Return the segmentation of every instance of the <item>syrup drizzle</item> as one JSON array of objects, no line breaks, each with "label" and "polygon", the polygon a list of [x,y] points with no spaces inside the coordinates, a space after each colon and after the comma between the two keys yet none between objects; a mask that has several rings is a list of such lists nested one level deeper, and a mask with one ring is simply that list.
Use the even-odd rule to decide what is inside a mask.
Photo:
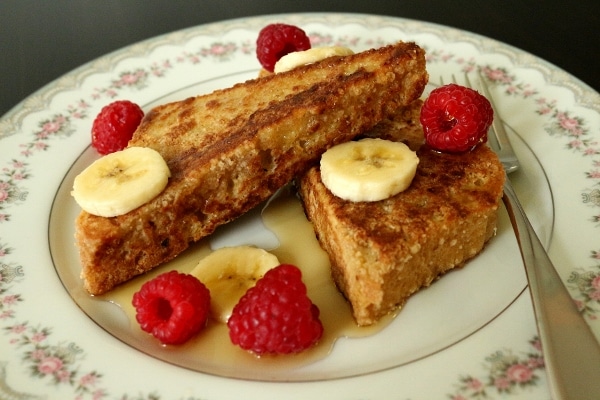
[{"label": "syrup drizzle", "polygon": [[[205,329],[185,344],[178,346],[164,346],[165,360],[200,371],[225,376],[237,376],[240,369],[255,371],[256,379],[277,380],[276,376],[284,369],[291,370],[310,364],[326,357],[332,349],[336,340],[343,338],[354,338],[372,335],[384,328],[393,319],[389,316],[372,327],[358,327],[353,319],[350,306],[337,289],[330,275],[330,266],[328,256],[320,247],[314,233],[312,225],[306,218],[300,202],[290,188],[284,188],[268,202],[262,211],[262,221],[266,228],[273,232],[279,241],[279,247],[268,250],[276,255],[281,262],[296,265],[302,270],[303,280],[307,287],[308,296],[320,308],[320,318],[324,327],[324,334],[320,341],[312,348],[298,354],[281,356],[264,356],[258,357],[235,346],[230,342],[226,325],[210,319]],[[163,272],[175,269],[181,272],[189,273],[201,259],[212,252],[208,240],[202,240],[172,261],[144,275],[130,281],[97,298],[102,301],[108,301],[119,306],[127,316],[132,333],[142,341],[147,342],[144,346],[161,346],[155,339],[141,330],[135,319],[135,310],[131,304],[133,295],[143,283]]]}]

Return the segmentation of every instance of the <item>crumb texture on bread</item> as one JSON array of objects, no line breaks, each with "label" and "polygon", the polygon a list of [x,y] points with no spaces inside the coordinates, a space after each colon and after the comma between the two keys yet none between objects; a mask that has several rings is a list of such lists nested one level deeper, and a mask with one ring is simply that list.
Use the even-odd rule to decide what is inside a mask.
[{"label": "crumb texture on bread", "polygon": [[194,242],[212,233],[217,227],[238,217],[268,198],[279,188],[312,165],[329,146],[348,140],[370,128],[395,110],[419,97],[428,79],[423,50],[413,43],[400,43],[344,57],[335,57],[283,73],[266,76],[208,94],[160,106],[148,112],[128,146],[150,147],[161,153],[170,168],[172,176],[165,190],[152,201],[127,214],[112,218],[102,218],[83,212],[76,219],[76,241],[79,249],[84,285],[91,294],[100,294],[127,280],[175,257]]},{"label": "crumb texture on bread", "polygon": [[312,222],[320,244],[329,255],[332,266],[332,276],[338,287],[351,304],[356,322],[360,325],[371,325],[385,315],[400,308],[412,294],[429,285],[444,272],[460,266],[479,253],[495,231],[498,210],[504,179],[504,170],[496,155],[484,144],[470,152],[459,154],[444,154],[427,148],[423,143],[422,129],[417,125],[419,102],[415,102],[411,107],[400,109],[395,116],[383,122],[365,136],[385,136],[389,139],[406,141],[410,147],[417,148],[420,161],[415,178],[407,190],[393,197],[377,202],[348,202],[335,196],[322,184],[318,167],[311,168],[300,180],[299,190],[307,216]]}]

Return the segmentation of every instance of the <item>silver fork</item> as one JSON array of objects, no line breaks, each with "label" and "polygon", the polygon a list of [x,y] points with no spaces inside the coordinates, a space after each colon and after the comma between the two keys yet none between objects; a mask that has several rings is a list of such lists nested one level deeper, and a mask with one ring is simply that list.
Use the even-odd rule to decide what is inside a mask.
[{"label": "silver fork", "polygon": [[[580,313],[558,274],[526,215],[507,176],[505,181],[503,201],[509,215],[517,240],[525,268],[542,348],[550,390],[553,399],[600,399],[600,345]],[[479,73],[478,85],[483,95],[488,98],[494,111],[494,121],[488,136],[490,147],[496,151],[504,167],[507,174],[519,169],[519,162],[513,150],[491,95]],[[466,85],[473,87],[467,75],[465,74]]]}]

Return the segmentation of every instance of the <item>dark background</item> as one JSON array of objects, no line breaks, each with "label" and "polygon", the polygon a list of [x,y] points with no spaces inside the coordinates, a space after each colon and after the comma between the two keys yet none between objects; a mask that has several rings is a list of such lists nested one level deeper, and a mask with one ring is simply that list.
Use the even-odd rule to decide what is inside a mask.
[{"label": "dark background", "polygon": [[161,34],[205,23],[239,17],[288,12],[350,12],[388,15],[433,22],[481,34],[504,42],[534,54],[558,66],[600,91],[599,47],[600,25],[600,0],[577,0],[568,2],[549,0],[471,0],[414,0],[410,1],[394,0],[221,0],[78,0],[0,0],[0,74],[2,81],[0,92],[0,116],[39,88],[80,65],[121,47]]}]

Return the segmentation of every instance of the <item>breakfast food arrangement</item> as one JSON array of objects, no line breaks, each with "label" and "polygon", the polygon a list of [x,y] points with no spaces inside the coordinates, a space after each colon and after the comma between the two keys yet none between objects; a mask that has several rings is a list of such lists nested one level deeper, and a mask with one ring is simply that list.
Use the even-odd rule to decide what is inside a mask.
[{"label": "breakfast food arrangement", "polygon": [[[260,32],[257,42],[257,58],[263,68],[258,78],[213,93],[155,107],[142,116],[141,110],[130,102],[107,106],[94,121],[93,145],[103,156],[76,178],[72,194],[83,210],[76,221],[76,239],[82,266],[83,285],[91,295],[100,295],[177,257],[185,249],[269,199],[286,185],[293,187],[320,244],[330,259],[332,280],[350,306],[357,325],[373,325],[387,315],[397,312],[410,296],[453,268],[460,267],[479,253],[494,234],[505,172],[496,155],[484,144],[493,117],[488,101],[475,91],[453,84],[434,89],[424,102],[421,98],[428,79],[423,48],[404,42],[359,53],[343,47],[313,47],[300,27],[272,23]],[[132,299],[140,327],[164,344],[182,344],[199,333],[211,318],[227,326],[232,343],[257,355],[298,353],[316,345],[324,334],[319,309],[308,296],[301,268],[253,246],[219,249],[202,259],[190,275],[169,271],[147,281]],[[121,127],[113,120],[114,112],[126,109]]]}]

